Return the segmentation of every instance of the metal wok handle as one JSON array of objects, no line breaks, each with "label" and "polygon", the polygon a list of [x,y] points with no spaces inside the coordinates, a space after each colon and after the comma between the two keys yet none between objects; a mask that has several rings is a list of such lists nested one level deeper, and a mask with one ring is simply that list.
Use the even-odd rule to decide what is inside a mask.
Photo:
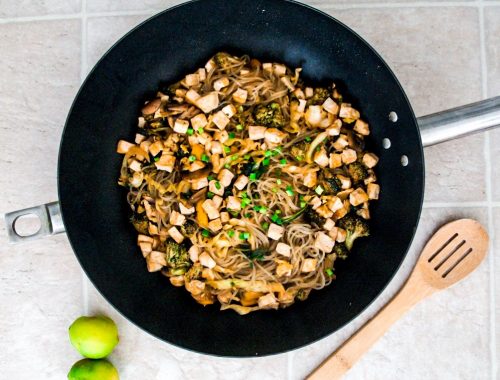
[{"label": "metal wok handle", "polygon": [[431,146],[446,141],[455,139],[500,126],[500,96],[496,97],[463,106],[421,117],[417,119],[420,130],[423,147]]},{"label": "metal wok handle", "polygon": [[[7,234],[11,243],[15,243],[37,239],[41,237],[65,232],[65,228],[62,220],[59,201],[50,203],[16,211],[5,214],[5,220],[7,227]],[[27,216],[29,215],[34,215],[39,218],[41,225],[39,230],[31,235],[23,236],[16,231],[16,223],[19,218],[23,216]]]}]

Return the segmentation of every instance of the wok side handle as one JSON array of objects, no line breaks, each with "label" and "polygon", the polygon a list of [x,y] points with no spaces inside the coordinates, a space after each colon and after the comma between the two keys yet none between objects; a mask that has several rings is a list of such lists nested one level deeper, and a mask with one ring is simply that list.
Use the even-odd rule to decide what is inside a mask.
[{"label": "wok side handle", "polygon": [[[12,212],[5,214],[5,219],[8,237],[10,243],[16,243],[38,239],[42,237],[65,232],[65,230],[61,215],[60,206],[59,202],[53,202],[25,209]],[[21,235],[16,230],[16,223],[19,218],[23,216],[33,216],[33,215],[38,217],[41,225],[38,231],[30,235]]]},{"label": "wok side handle", "polygon": [[463,106],[440,112],[417,118],[422,140],[423,147],[435,145],[447,141],[466,136],[500,126],[500,96],[492,98]]}]

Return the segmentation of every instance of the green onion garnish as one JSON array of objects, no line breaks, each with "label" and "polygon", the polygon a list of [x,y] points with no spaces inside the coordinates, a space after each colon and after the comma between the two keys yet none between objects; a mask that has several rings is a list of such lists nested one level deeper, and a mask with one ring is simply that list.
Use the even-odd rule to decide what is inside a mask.
[{"label": "green onion garnish", "polygon": [[231,160],[234,161],[238,159],[238,155],[236,154],[232,156],[231,155]]},{"label": "green onion garnish", "polygon": [[219,190],[221,189],[221,185],[219,181],[216,181],[215,184],[216,189]]},{"label": "green onion garnish", "polygon": [[331,277],[333,276],[333,270],[329,268],[328,267],[325,271],[328,276]]},{"label": "green onion garnish", "polygon": [[264,166],[268,166],[270,164],[270,160],[269,158],[265,158],[262,162],[262,163]]},{"label": "green onion garnish", "polygon": [[194,130],[192,128],[188,128],[186,133],[188,134],[186,135],[192,135],[194,134]]},{"label": "green onion garnish", "polygon": [[257,174],[255,173],[251,173],[249,176],[249,180],[254,181],[257,179]]},{"label": "green onion garnish", "polygon": [[231,167],[230,164],[227,163],[223,166],[227,169],[231,169],[229,168]]},{"label": "green onion garnish", "polygon": [[273,155],[272,151],[268,150],[266,150],[265,153],[265,157],[269,157]]},{"label": "green onion garnish", "polygon": [[239,125],[236,125],[236,130],[240,131],[243,130],[243,126],[241,124],[237,124]]},{"label": "green onion garnish", "polygon": [[315,192],[319,195],[321,195],[324,191],[324,190],[320,185],[316,187]]},{"label": "green onion garnish", "polygon": [[252,216],[252,214],[250,213],[246,213],[244,216],[247,218],[251,218]]},{"label": "green onion garnish", "polygon": [[293,189],[291,185],[289,185],[286,187],[286,191],[289,196],[293,196],[294,194],[294,193]]},{"label": "green onion garnish", "polygon": [[284,165],[287,164],[287,160],[283,158],[283,159],[280,160],[280,164]]},{"label": "green onion garnish", "polygon": [[230,148],[228,146],[224,146],[224,148],[223,148],[225,153],[228,154],[226,153],[230,153]]},{"label": "green onion garnish", "polygon": [[230,230],[229,229],[228,234],[229,237],[233,237],[235,233],[235,231],[234,230]]},{"label": "green onion garnish", "polygon": [[210,161],[209,157],[205,154],[204,153],[201,157],[201,161],[206,162],[210,162]]},{"label": "green onion garnish", "polygon": [[160,157],[154,157],[154,161],[157,162],[160,160]]},{"label": "green onion garnish", "polygon": [[197,128],[199,129],[197,130],[199,134],[205,133],[204,132],[204,128],[203,127],[199,127],[201,128]]},{"label": "green onion garnish", "polygon": [[304,201],[301,201],[300,204],[301,209],[302,208],[306,206],[308,204]]},{"label": "green onion garnish", "polygon": [[259,211],[261,214],[266,214],[267,210],[267,207],[263,206],[261,206],[261,209],[260,207]]},{"label": "green onion garnish", "polygon": [[269,227],[269,223],[267,222],[263,222],[261,225],[261,227],[265,230],[267,230]]},{"label": "green onion garnish", "polygon": [[301,155],[295,157],[297,161],[302,161],[303,160],[303,156]]},{"label": "green onion garnish", "polygon": [[247,198],[243,198],[241,202],[241,206],[244,207],[245,207],[251,203],[251,200]]},{"label": "green onion garnish", "polygon": [[250,154],[246,154],[245,156],[244,154],[244,159],[247,160],[251,158],[251,155]]},{"label": "green onion garnish", "polygon": [[235,137],[235,133],[234,132],[230,132],[228,135],[229,139],[234,139]]},{"label": "green onion garnish", "polygon": [[276,182],[278,185],[281,185],[282,183],[281,179],[277,179]]},{"label": "green onion garnish", "polygon": [[212,175],[210,175],[206,178],[210,181],[211,181],[215,179]]},{"label": "green onion garnish", "polygon": [[203,229],[202,232],[202,236],[207,237],[207,238],[211,236],[210,231],[209,231],[205,229]]},{"label": "green onion garnish", "polygon": [[194,162],[196,160],[196,156],[192,155],[191,156],[190,154],[189,159],[190,162]]},{"label": "green onion garnish", "polygon": [[277,193],[278,189],[279,188],[275,187],[271,189],[273,190],[272,191],[275,193]]},{"label": "green onion garnish", "polygon": [[250,236],[249,232],[243,232],[239,233],[239,238],[242,240],[248,240],[248,239]]},{"label": "green onion garnish", "polygon": [[304,140],[307,142],[310,142],[311,141],[311,137],[307,136]]},{"label": "green onion garnish", "polygon": [[212,199],[213,198],[215,194],[212,192],[208,191],[206,195],[208,199]]}]

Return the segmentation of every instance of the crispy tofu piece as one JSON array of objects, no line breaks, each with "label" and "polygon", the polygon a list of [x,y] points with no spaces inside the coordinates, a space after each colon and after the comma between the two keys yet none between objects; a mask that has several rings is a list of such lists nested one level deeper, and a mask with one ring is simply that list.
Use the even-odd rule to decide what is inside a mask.
[{"label": "crispy tofu piece", "polygon": [[369,198],[365,191],[361,188],[358,188],[352,192],[349,196],[349,201],[353,206],[357,206],[368,201],[370,199]]},{"label": "crispy tofu piece", "polygon": [[217,207],[212,199],[207,199],[203,202],[202,206],[203,210],[207,213],[209,219],[216,219],[220,217],[220,214]]},{"label": "crispy tofu piece", "polygon": [[176,160],[176,158],[172,155],[163,152],[160,158],[156,163],[155,161],[155,165],[158,170],[164,170],[171,173],[173,170]]},{"label": "crispy tofu piece", "polygon": [[328,232],[328,236],[334,240],[336,240],[337,235],[338,231],[338,227],[335,227],[331,228]]},{"label": "crispy tofu piece", "polygon": [[126,154],[129,150],[131,148],[135,146],[135,144],[130,143],[124,140],[119,140],[117,146],[117,153],[122,154]]},{"label": "crispy tofu piece", "polygon": [[248,128],[249,138],[252,140],[257,140],[264,139],[265,137],[265,133],[267,128],[262,126],[249,126]]},{"label": "crispy tofu piece", "polygon": [[153,156],[157,156],[159,152],[163,150],[163,143],[159,140],[150,145],[149,148],[149,153]]},{"label": "crispy tofu piece", "polygon": [[221,212],[220,214],[220,218],[222,223],[227,223],[230,219],[230,217],[228,212]]},{"label": "crispy tofu piece", "polygon": [[184,205],[184,203],[183,202],[179,202],[179,207],[181,214],[186,215],[190,215],[194,213],[195,211],[195,210],[194,206],[188,205],[189,206]]},{"label": "crispy tofu piece", "polygon": [[174,210],[175,211],[172,211],[170,215],[169,222],[171,225],[180,226],[184,224],[186,220],[186,217],[180,213]]},{"label": "crispy tofu piece", "polygon": [[332,144],[336,151],[341,151],[346,147],[349,145],[348,140],[346,135],[341,134],[333,144]]},{"label": "crispy tofu piece", "polygon": [[314,210],[321,206],[322,204],[322,202],[320,198],[316,196],[314,196],[309,202],[313,209]]},{"label": "crispy tofu piece", "polygon": [[237,211],[241,210],[241,203],[237,197],[233,196],[229,196],[227,199],[227,203],[226,208],[229,210]]},{"label": "crispy tofu piece", "polygon": [[152,251],[152,243],[146,242],[139,242],[139,246],[143,255],[143,257],[147,257]]},{"label": "crispy tofu piece", "polygon": [[138,126],[139,128],[143,128],[145,126],[146,122],[144,117],[140,116],[139,118],[138,116]]},{"label": "crispy tofu piece", "polygon": [[191,89],[186,93],[186,94],[184,98],[187,102],[191,104],[196,105],[196,101],[201,97],[195,90]]},{"label": "crispy tofu piece", "polygon": [[331,237],[326,234],[322,232],[318,232],[314,243],[314,247],[326,253],[330,253],[333,249],[335,242]]},{"label": "crispy tofu piece", "polygon": [[209,182],[209,191],[217,195],[222,196],[224,193],[224,186],[217,180],[213,180]]},{"label": "crispy tofu piece", "polygon": [[350,104],[346,103],[342,103],[340,107],[339,116],[341,118],[356,120],[360,118],[360,113],[356,109],[352,108]]},{"label": "crispy tofu piece", "polygon": [[236,103],[243,104],[246,102],[248,96],[248,92],[246,90],[239,88],[232,94],[232,98]]},{"label": "crispy tofu piece", "polygon": [[363,208],[361,209],[356,210],[356,214],[363,218],[367,220],[370,219],[370,213],[368,209]]},{"label": "crispy tofu piece", "polygon": [[133,172],[138,172],[142,170],[142,166],[140,162],[136,160],[132,159],[129,164],[128,166],[130,170],[135,171]]},{"label": "crispy tofu piece", "polygon": [[165,253],[157,251],[152,251],[146,258],[146,262],[148,271],[151,272],[155,272],[160,270],[165,266],[167,265],[165,257]]},{"label": "crispy tofu piece", "polygon": [[314,187],[317,183],[317,176],[316,172],[309,171],[304,177],[304,181],[303,182],[305,186],[310,188]]},{"label": "crispy tofu piece", "polygon": [[268,230],[267,235],[270,239],[277,240],[278,240],[282,237],[284,232],[284,228],[276,224],[272,223],[271,223]]},{"label": "crispy tofu piece", "polygon": [[279,76],[284,76],[286,73],[286,66],[282,64],[279,64],[275,63],[272,65],[273,71],[274,73]]},{"label": "crispy tofu piece", "polygon": [[343,203],[341,199],[337,197],[334,197],[328,201],[327,204],[329,209],[333,212],[335,212],[340,209],[343,208]]},{"label": "crispy tofu piece", "polygon": [[215,233],[221,230],[222,228],[222,223],[220,217],[209,222],[208,227],[211,231]]},{"label": "crispy tofu piece", "polygon": [[316,266],[318,261],[317,259],[310,258],[306,258],[303,263],[301,271],[305,273],[312,272],[313,272],[316,270]]},{"label": "crispy tofu piece", "polygon": [[172,226],[168,231],[169,236],[179,244],[183,243],[184,237],[179,231],[176,227]]},{"label": "crispy tofu piece", "polygon": [[194,74],[190,74],[186,75],[185,80],[185,82],[186,86],[190,87],[198,85],[200,82],[200,78],[198,73]]},{"label": "crispy tofu piece", "polygon": [[273,67],[272,63],[263,63],[262,66],[263,70],[266,71],[271,72],[273,71]]},{"label": "crispy tofu piece", "polygon": [[210,149],[212,154],[222,154],[223,152],[223,146],[220,142],[216,141],[212,141],[212,143]]},{"label": "crispy tofu piece", "polygon": [[290,257],[291,255],[291,247],[285,243],[279,242],[276,247],[276,251],[277,253],[286,257]]},{"label": "crispy tofu piece", "polygon": [[363,164],[369,168],[373,168],[377,164],[379,159],[378,158],[375,154],[371,153],[365,153],[362,158]]},{"label": "crispy tofu piece", "polygon": [[337,233],[336,242],[343,243],[341,242],[345,242],[346,236],[347,234],[345,230],[341,228],[337,228]]},{"label": "crispy tofu piece", "polygon": [[336,115],[337,115],[339,111],[339,107],[337,103],[332,99],[329,96],[324,102],[322,105],[323,109],[331,114]]},{"label": "crispy tofu piece", "polygon": [[202,169],[206,166],[205,165],[202,161],[197,161],[199,160],[192,162],[190,166],[189,165],[189,170],[190,172],[194,172],[198,170]]},{"label": "crispy tofu piece", "polygon": [[205,81],[206,79],[206,69],[204,68],[199,68],[197,73],[198,73],[199,78],[200,82]]},{"label": "crispy tofu piece", "polygon": [[214,134],[214,138],[215,140],[221,142],[223,145],[229,138],[229,136],[227,131],[225,130],[221,130],[223,131],[216,131]]},{"label": "crispy tofu piece", "polygon": [[221,196],[215,195],[212,199],[216,208],[219,209],[221,206],[223,202],[223,198]]},{"label": "crispy tofu piece", "polygon": [[218,178],[223,187],[228,187],[230,184],[234,177],[234,175],[231,171],[227,169],[222,169],[218,175]]},{"label": "crispy tofu piece", "polygon": [[314,162],[320,166],[322,167],[326,167],[329,166],[329,158],[325,149],[323,148],[314,153]]},{"label": "crispy tofu piece", "polygon": [[130,183],[132,187],[137,188],[142,184],[144,177],[144,173],[142,172],[135,172],[132,177],[133,178],[129,179],[129,183]]},{"label": "crispy tofu piece", "polygon": [[210,269],[214,268],[216,266],[216,262],[214,260],[207,252],[204,252],[199,255],[199,261],[201,264],[203,266]]},{"label": "crispy tofu piece", "polygon": [[346,149],[341,153],[342,161],[345,164],[349,164],[355,162],[357,159],[357,154],[355,150],[351,149]]},{"label": "crispy tofu piece", "polygon": [[312,97],[314,93],[314,92],[313,88],[310,87],[306,87],[304,92],[305,94],[305,98],[307,99]]},{"label": "crispy tofu piece", "polygon": [[249,178],[248,177],[244,175],[240,175],[235,182],[234,185],[238,190],[243,190],[248,183],[249,182]]},{"label": "crispy tofu piece", "polygon": [[336,168],[341,167],[342,165],[342,158],[341,154],[331,153],[329,159],[329,167],[333,169]]},{"label": "crispy tofu piece", "polygon": [[366,136],[370,134],[369,125],[364,121],[360,119],[356,120],[353,130],[360,134],[364,136]]},{"label": "crispy tofu piece", "polygon": [[225,129],[225,128],[230,121],[230,120],[223,111],[219,111],[213,115],[212,122],[221,130]]},{"label": "crispy tofu piece", "polygon": [[341,188],[344,189],[349,189],[351,186],[351,179],[348,177],[341,175],[337,175],[337,177],[341,182]]},{"label": "crispy tofu piece", "polygon": [[236,114],[236,108],[231,104],[224,106],[221,111],[229,118],[230,118]]},{"label": "crispy tofu piece", "polygon": [[265,295],[260,297],[259,296],[258,303],[259,308],[264,309],[277,309],[279,305],[279,304],[276,298],[273,293],[269,293]]},{"label": "crispy tofu piece", "polygon": [[308,124],[314,127],[319,126],[325,116],[322,110],[322,107],[317,105],[310,105],[307,109],[304,116],[305,119]]},{"label": "crispy tofu piece", "polygon": [[324,205],[323,205],[319,207],[315,210],[321,217],[326,218],[330,218],[333,216],[333,212],[330,209],[325,203]]},{"label": "crispy tofu piece", "polygon": [[204,128],[208,123],[206,116],[202,113],[199,114],[195,116],[190,119],[191,123],[192,126],[195,131],[198,132],[199,128]]},{"label": "crispy tofu piece", "polygon": [[377,184],[373,183],[369,183],[367,186],[367,192],[369,199],[375,200],[379,199],[380,186]]},{"label": "crispy tofu piece", "polygon": [[293,265],[290,263],[285,261],[281,261],[281,259],[279,263],[277,266],[276,271],[276,275],[280,277],[285,276],[290,276],[292,272],[293,268]]},{"label": "crispy tofu piece", "polygon": [[213,70],[216,69],[217,66],[214,60],[212,59],[211,59],[205,64],[205,68],[208,73],[209,73]]},{"label": "crispy tofu piece", "polygon": [[137,133],[135,136],[135,140],[134,140],[136,144],[141,144],[139,143],[143,142],[146,138],[147,137],[141,134]]},{"label": "crispy tofu piece", "polygon": [[203,188],[208,186],[208,181],[207,177],[200,177],[202,178],[192,179],[191,181],[191,185],[193,190],[199,190]]},{"label": "crispy tofu piece", "polygon": [[220,91],[222,88],[227,87],[230,83],[229,78],[227,77],[221,77],[214,82],[213,86],[215,91]]},{"label": "crispy tofu piece", "polygon": [[205,113],[207,114],[218,107],[219,105],[219,100],[217,92],[211,92],[201,97],[196,100],[195,105],[199,108]]},{"label": "crispy tofu piece", "polygon": [[278,129],[274,128],[269,128],[264,132],[265,138],[265,142],[268,144],[280,144],[288,135],[287,133],[283,132]]}]

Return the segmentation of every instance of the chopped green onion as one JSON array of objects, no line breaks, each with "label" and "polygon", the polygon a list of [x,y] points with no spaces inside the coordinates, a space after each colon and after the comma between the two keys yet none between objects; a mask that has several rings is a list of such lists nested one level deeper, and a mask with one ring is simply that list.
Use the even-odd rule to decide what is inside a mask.
[{"label": "chopped green onion", "polygon": [[238,155],[236,154],[232,156],[231,155],[231,160],[234,161],[238,159]]},{"label": "chopped green onion", "polygon": [[293,196],[294,194],[294,193],[293,189],[291,185],[289,185],[286,187],[286,191],[289,196]]},{"label": "chopped green onion", "polygon": [[235,137],[235,133],[234,132],[230,132],[228,135],[229,139],[234,139]]},{"label": "chopped green onion", "polygon": [[239,238],[242,240],[248,240],[250,236],[249,232],[242,232],[240,233],[239,234]]},{"label": "chopped green onion", "polygon": [[311,141],[311,137],[307,136],[304,140],[307,142],[310,142]]},{"label": "chopped green onion", "polygon": [[300,204],[301,209],[302,208],[306,206],[308,204],[304,201],[301,201]]},{"label": "chopped green onion", "polygon": [[199,134],[205,133],[204,132],[204,128],[203,127],[199,127],[201,128],[197,128],[199,129],[197,130]]},{"label": "chopped green onion", "polygon": [[241,195],[242,198],[248,198],[248,194],[245,192],[244,191]]},{"label": "chopped green onion", "polygon": [[319,195],[321,195],[324,191],[324,190],[320,185],[316,187],[315,192]]},{"label": "chopped green onion", "polygon": [[300,200],[304,200],[304,195],[300,194],[299,197]]},{"label": "chopped green onion", "polygon": [[244,157],[245,160],[247,160],[251,158],[251,155],[250,154],[246,154]]},{"label": "chopped green onion", "polygon": [[157,162],[160,160],[160,157],[154,157],[154,161]]},{"label": "chopped green onion", "polygon": [[280,147],[278,147],[274,149],[275,153],[278,154],[282,153],[282,148]]},{"label": "chopped green onion", "polygon": [[275,211],[275,214],[279,214],[277,215],[281,214],[281,209],[280,211],[279,209]]},{"label": "chopped green onion", "polygon": [[230,153],[230,148],[228,146],[224,146],[224,148],[223,148],[225,153],[228,154],[226,153]]},{"label": "chopped green onion", "polygon": [[297,161],[302,161],[303,160],[303,156],[301,155],[295,157]]},{"label": "chopped green onion", "polygon": [[325,271],[328,276],[331,277],[333,276],[333,270],[329,268],[328,267]]},{"label": "chopped green onion", "polygon": [[206,230],[208,229],[203,229],[202,232],[202,236],[207,237],[207,238],[211,236],[210,231]]},{"label": "chopped green onion", "polygon": [[273,190],[272,191],[275,193],[277,193],[278,189],[279,188],[275,187],[271,189]]},{"label": "chopped green onion", "polygon": [[267,210],[267,207],[263,206],[262,205],[259,211],[261,214],[266,214]]},{"label": "chopped green onion", "polygon": [[283,158],[283,159],[280,160],[280,164],[284,165],[287,164],[287,160]]},{"label": "chopped green onion", "polygon": [[243,130],[243,126],[241,124],[237,124],[239,125],[236,125],[236,130],[240,131]]},{"label": "chopped green onion", "polygon": [[240,105],[238,108],[238,112],[240,112],[240,113],[244,111],[244,107]]},{"label": "chopped green onion", "polygon": [[192,135],[194,134],[194,130],[192,128],[188,128],[186,133],[188,134],[186,135]]},{"label": "chopped green onion", "polygon": [[230,169],[231,165],[230,167],[230,164],[226,163],[228,164],[226,164],[223,166],[227,169]]},{"label": "chopped green onion", "polygon": [[269,227],[269,223],[267,222],[263,222],[261,225],[261,227],[265,230],[267,230]]},{"label": "chopped green onion", "polygon": [[265,157],[269,157],[272,156],[273,153],[271,152],[273,151],[267,150],[265,152]]},{"label": "chopped green onion", "polygon": [[265,158],[262,162],[262,163],[264,166],[268,166],[270,164],[270,160],[269,158]]},{"label": "chopped green onion", "polygon": [[208,181],[211,181],[215,179],[212,175],[210,175],[207,177]]},{"label": "chopped green onion", "polygon": [[219,190],[221,189],[221,185],[219,181],[216,181],[215,184],[216,189]]},{"label": "chopped green onion", "polygon": [[233,237],[235,233],[235,231],[234,230],[230,230],[229,229],[228,234],[229,237]]},{"label": "chopped green onion", "polygon": [[212,199],[213,198],[215,194],[212,192],[208,191],[206,195],[208,199]]},{"label": "chopped green onion", "polygon": [[257,179],[257,175],[256,173],[252,173],[249,175],[249,179],[252,181],[255,181]]},{"label": "chopped green onion", "polygon": [[250,213],[246,213],[244,216],[247,218],[251,218],[252,216],[252,214]]},{"label": "chopped green onion", "polygon": [[196,160],[196,156],[192,155],[191,156],[190,154],[189,159],[190,162],[194,162]]},{"label": "chopped green onion", "polygon": [[247,198],[243,198],[241,202],[241,206],[244,207],[245,207],[251,203],[251,200]]},{"label": "chopped green onion", "polygon": [[210,162],[210,161],[209,157],[205,154],[204,153],[201,157],[201,161],[206,162]]},{"label": "chopped green onion", "polygon": [[281,179],[277,179],[276,182],[278,185],[281,185],[282,183]]}]

